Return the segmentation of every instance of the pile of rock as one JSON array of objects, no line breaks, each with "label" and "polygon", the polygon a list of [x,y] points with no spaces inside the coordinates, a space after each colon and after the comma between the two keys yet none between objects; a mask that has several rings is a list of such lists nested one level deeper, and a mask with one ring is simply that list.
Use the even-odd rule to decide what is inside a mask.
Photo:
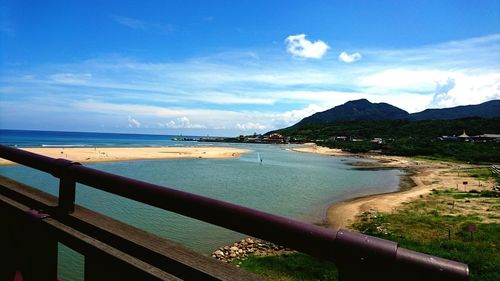
[{"label": "pile of rock", "polygon": [[229,263],[236,259],[240,259],[244,260],[251,254],[258,256],[262,256],[279,255],[291,252],[291,250],[278,245],[273,244],[273,243],[257,239],[250,238],[246,238],[229,246],[225,246],[221,247],[217,250],[212,253],[212,257],[227,263]]}]

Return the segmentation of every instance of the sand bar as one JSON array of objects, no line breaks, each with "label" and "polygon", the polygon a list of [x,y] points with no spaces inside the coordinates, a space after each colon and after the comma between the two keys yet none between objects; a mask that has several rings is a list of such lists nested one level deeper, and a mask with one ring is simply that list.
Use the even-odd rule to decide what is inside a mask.
[{"label": "sand bar", "polygon": [[[167,159],[194,158],[238,158],[241,154],[250,152],[250,150],[227,147],[146,147],[98,148],[89,147],[81,148],[54,148],[21,148],[21,149],[53,158],[62,158],[78,162],[108,162],[119,161],[142,160]],[[8,165],[13,163],[7,160],[0,158],[0,165]]]},{"label": "sand bar", "polygon": [[390,167],[407,170],[412,172],[411,178],[416,186],[408,190],[401,191],[384,194],[378,194],[361,197],[334,204],[327,209],[327,223],[332,229],[348,228],[357,218],[361,214],[366,211],[385,212],[392,212],[405,203],[430,193],[432,189],[445,189],[458,188],[463,191],[463,181],[470,182],[466,189],[484,190],[491,189],[495,186],[495,182],[491,181],[487,182],[483,181],[479,182],[477,179],[465,176],[462,170],[467,169],[474,168],[474,165],[458,164],[446,162],[442,162],[418,160],[406,157],[359,154],[352,154],[335,149],[317,146],[314,144],[307,144],[305,147],[290,149],[294,151],[334,156],[351,156],[375,160],[378,161],[370,165],[378,167]]},{"label": "sand bar", "polygon": [[316,145],[315,143],[306,143],[301,147],[291,148],[290,150],[292,151],[306,153],[311,153],[330,156],[352,156],[353,154],[346,152],[345,152],[340,149],[333,149]]}]

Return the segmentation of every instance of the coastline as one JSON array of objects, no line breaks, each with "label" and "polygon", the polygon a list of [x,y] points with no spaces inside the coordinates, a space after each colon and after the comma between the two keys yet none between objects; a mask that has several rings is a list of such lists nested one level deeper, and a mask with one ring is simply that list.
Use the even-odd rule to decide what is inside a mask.
[{"label": "coastline", "polygon": [[[249,153],[250,150],[238,148],[224,147],[107,147],[103,148],[95,147],[75,148],[59,147],[52,147],[50,148],[20,148],[23,150],[54,158],[62,158],[82,163],[97,162],[114,162],[138,160],[182,159],[183,158],[206,158],[210,159],[223,158],[239,158],[241,154]],[[0,165],[12,165],[16,163],[4,159],[0,159]]]},{"label": "coastline", "polygon": [[431,193],[433,189],[443,189],[458,188],[462,190],[463,186],[463,181],[467,181],[471,183],[466,189],[484,190],[490,189],[494,186],[494,182],[483,182],[479,183],[477,179],[458,174],[460,170],[474,168],[474,165],[437,162],[437,161],[416,160],[408,157],[364,154],[354,154],[342,151],[338,149],[331,149],[313,144],[306,144],[305,147],[289,149],[293,151],[304,153],[311,153],[332,156],[353,157],[371,160],[375,160],[375,162],[355,162],[351,164],[354,166],[359,166],[367,168],[387,168],[400,169],[406,171],[406,175],[400,180],[400,188],[398,191],[379,194],[374,194],[353,198],[332,204],[327,210],[326,215],[326,223],[331,229],[349,228],[363,212],[390,212],[394,211],[404,204],[425,195]]}]

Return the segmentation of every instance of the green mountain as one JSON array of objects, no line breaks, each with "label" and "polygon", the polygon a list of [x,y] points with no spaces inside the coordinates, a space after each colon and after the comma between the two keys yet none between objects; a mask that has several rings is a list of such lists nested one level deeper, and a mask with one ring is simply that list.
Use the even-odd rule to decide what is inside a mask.
[{"label": "green mountain", "polygon": [[292,127],[310,124],[323,124],[340,121],[383,120],[411,120],[415,121],[430,120],[441,120],[467,118],[471,117],[490,118],[500,117],[500,100],[494,100],[475,105],[459,106],[450,108],[436,109],[427,109],[421,112],[411,114],[399,108],[386,103],[372,103],[365,99],[361,99],[348,102],[325,111],[316,113],[310,116],[305,118]]},{"label": "green mountain", "polygon": [[316,113],[311,116],[305,118],[295,125],[293,126],[298,126],[307,124],[330,123],[328,122],[343,121],[368,120],[392,120],[405,119],[409,118],[409,113],[401,109],[386,103],[372,103],[365,99],[361,99],[348,102],[325,111]]},{"label": "green mountain", "polygon": [[436,109],[427,109],[421,112],[411,114],[411,120],[437,120],[456,119],[472,117],[491,118],[500,117],[500,100],[492,100],[487,102],[476,105],[459,106],[450,108]]},{"label": "green mountain", "polygon": [[[293,140],[318,142],[325,146],[341,149],[352,152],[364,152],[375,150],[387,155],[418,156],[424,156],[479,163],[500,163],[500,141],[492,139],[485,141],[460,141],[455,137],[448,138],[442,136],[457,136],[465,132],[472,136],[486,134],[500,134],[500,100],[489,101],[478,105],[461,106],[452,108],[425,110],[419,113],[409,114],[405,111],[391,105],[383,103],[372,103],[363,99],[349,102],[326,111],[317,113],[304,119],[292,126],[267,133],[277,132]],[[374,138],[383,138],[382,143],[374,143],[370,141]]]}]

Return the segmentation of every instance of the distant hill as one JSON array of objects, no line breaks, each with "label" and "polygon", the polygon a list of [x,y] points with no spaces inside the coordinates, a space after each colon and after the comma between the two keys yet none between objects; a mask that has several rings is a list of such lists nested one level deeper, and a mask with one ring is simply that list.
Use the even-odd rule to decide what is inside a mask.
[{"label": "distant hill", "polygon": [[500,117],[500,100],[494,100],[486,102],[477,105],[457,106],[457,107],[438,109],[427,109],[421,112],[411,114],[411,119],[420,121],[421,120],[439,120],[456,119],[472,117],[489,118],[493,118]]},{"label": "distant hill", "polygon": [[[317,113],[304,119],[292,126],[267,133],[277,132],[296,141],[312,141],[328,147],[336,148],[355,153],[374,150],[387,155],[414,156],[431,156],[436,158],[478,163],[500,163],[500,141],[490,140],[485,142],[444,140],[443,136],[457,136],[465,132],[471,136],[486,134],[500,134],[500,100],[489,101],[478,105],[461,106],[442,109],[429,109],[418,113],[410,114],[403,110],[385,103],[372,103],[366,100],[351,101],[323,112]],[[382,138],[384,143],[371,143],[372,138]],[[336,139],[340,136],[346,137],[350,140]]]},{"label": "distant hill", "polygon": [[316,113],[310,116],[305,118],[294,126],[298,126],[308,124],[318,124],[339,121],[375,120],[392,120],[405,119],[409,118],[409,113],[401,109],[386,103],[372,103],[365,99],[361,99],[348,102],[325,111]]},{"label": "distant hill", "polygon": [[500,117],[500,100],[494,100],[475,105],[459,106],[450,108],[436,109],[427,109],[421,112],[411,114],[399,108],[386,103],[372,103],[365,99],[361,99],[348,102],[325,111],[316,113],[303,119],[292,127],[295,127],[310,124],[324,124],[341,121],[358,121],[369,120],[373,121],[382,120],[409,120],[413,121],[432,120],[443,120],[475,117],[484,118],[495,118]]}]

